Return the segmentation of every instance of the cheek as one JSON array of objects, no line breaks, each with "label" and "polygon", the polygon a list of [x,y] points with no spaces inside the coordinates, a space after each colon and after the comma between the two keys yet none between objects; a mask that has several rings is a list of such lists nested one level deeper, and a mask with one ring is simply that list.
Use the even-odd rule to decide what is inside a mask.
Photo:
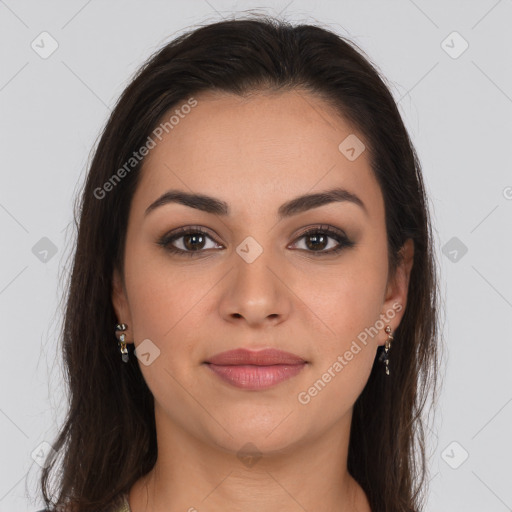
[{"label": "cheek", "polygon": [[134,246],[126,261],[127,290],[130,300],[130,308],[135,331],[134,335],[136,340],[149,338],[161,343],[172,337],[173,332],[179,331],[195,314],[195,310],[200,303],[209,284],[202,281],[201,286],[193,279],[194,270],[187,271],[166,259],[165,254],[143,246]]},{"label": "cheek", "polygon": [[[317,275],[314,280],[316,293],[310,295],[307,304],[313,315],[311,319],[317,330],[310,334],[315,337],[314,343],[310,344],[312,351],[311,379],[302,390],[303,394],[297,397],[299,403],[307,406],[307,414],[326,414],[325,421],[335,421],[338,415],[352,406],[364,388],[371,372],[379,340],[378,330],[374,327],[381,313],[387,276],[387,259],[373,257],[378,251],[367,250],[359,253],[328,275]],[[304,287],[300,296],[308,296]]]},{"label": "cheek", "polygon": [[[186,398],[183,393],[182,383],[187,382],[188,373],[198,358],[194,342],[195,331],[193,326],[198,324],[198,316],[204,291],[195,286],[184,272],[178,272],[160,258],[151,257],[148,253],[134,251],[126,261],[127,291],[129,297],[135,347],[138,353],[142,342],[150,347],[151,361],[146,365],[142,357],[138,363],[145,380],[158,403],[164,403],[170,395],[179,403]],[[148,338],[152,344],[147,345]]]},{"label": "cheek", "polygon": [[148,339],[155,345],[158,358],[146,366],[141,358],[139,366],[148,385],[157,400],[163,402],[170,393],[178,400],[183,398],[183,389],[179,384],[187,382],[187,389],[192,389],[196,384],[190,382],[190,373],[195,371],[205,354],[204,341],[198,337],[198,328],[206,322],[207,310],[212,290],[219,281],[219,277],[210,272],[200,271],[196,265],[178,265],[168,260],[165,256],[143,248],[135,248],[126,261],[127,291],[129,296],[134,338],[137,351],[140,344]]},{"label": "cheek", "polygon": [[[352,340],[367,329],[374,325],[381,312],[384,296],[386,277],[386,265],[358,256],[344,267],[331,272],[327,275],[316,273],[314,279],[308,279],[308,283],[304,282],[304,287],[298,294],[302,297],[308,297],[306,302],[314,317],[322,321],[317,324],[325,343],[316,346],[322,351],[317,354],[333,353],[349,347]],[[314,285],[316,293],[307,292]]]},{"label": "cheek", "polygon": [[326,424],[336,421],[340,415],[352,407],[366,385],[374,362],[378,341],[377,331],[373,328],[380,315],[384,290],[381,270],[377,266],[372,273],[366,265],[363,275],[356,271],[337,276],[336,284],[325,288],[323,294],[316,294],[307,306],[319,316],[322,322],[311,319],[317,327],[316,333],[310,332],[315,339],[311,345],[312,351],[311,377],[297,396],[297,402],[305,407],[303,413],[314,417],[318,414]]},{"label": "cheek", "polygon": [[344,360],[342,352],[338,361],[338,355],[319,369],[317,364],[317,372],[312,372],[311,378],[297,394],[295,400],[298,405],[300,414],[310,418],[315,418],[315,429],[319,427],[318,422],[329,426],[337,421],[351,409],[362,392],[368,380],[373,363],[374,357],[369,349],[361,347],[361,351],[353,355],[350,361]]}]

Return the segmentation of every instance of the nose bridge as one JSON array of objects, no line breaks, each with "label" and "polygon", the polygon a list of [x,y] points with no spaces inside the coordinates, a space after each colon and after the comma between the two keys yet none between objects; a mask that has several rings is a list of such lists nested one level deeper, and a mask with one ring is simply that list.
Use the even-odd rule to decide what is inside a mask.
[{"label": "nose bridge", "polygon": [[[265,247],[252,236],[248,236],[236,247],[236,251],[233,255],[233,269],[223,307],[225,314],[244,317],[249,323],[257,323],[264,320],[268,317],[283,316],[287,311],[286,289],[278,276],[278,262],[275,261],[274,254],[271,247]],[[270,235],[265,240],[270,240]]]},{"label": "nose bridge", "polygon": [[269,236],[261,243],[251,236],[247,236],[236,248],[236,255],[234,259],[236,285],[241,287],[248,291],[257,292],[261,287],[265,294],[269,292],[268,286],[273,284],[275,277],[270,268],[276,264],[272,262],[273,252],[269,240]]}]

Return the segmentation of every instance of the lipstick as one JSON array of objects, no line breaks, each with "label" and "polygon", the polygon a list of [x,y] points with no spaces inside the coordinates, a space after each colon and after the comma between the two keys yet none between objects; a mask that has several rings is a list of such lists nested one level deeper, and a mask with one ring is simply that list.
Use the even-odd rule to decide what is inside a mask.
[{"label": "lipstick", "polygon": [[294,354],[274,349],[266,349],[258,351],[252,351],[245,349],[237,349],[218,354],[205,361],[209,369],[226,382],[236,387],[249,390],[263,390],[274,386],[300,373],[308,362]]}]

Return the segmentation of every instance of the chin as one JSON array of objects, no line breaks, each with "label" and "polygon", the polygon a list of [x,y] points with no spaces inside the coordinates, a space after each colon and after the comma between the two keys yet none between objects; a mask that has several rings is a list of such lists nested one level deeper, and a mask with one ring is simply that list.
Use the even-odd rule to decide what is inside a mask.
[{"label": "chin", "polygon": [[232,437],[224,431],[221,438],[217,437],[211,441],[219,448],[227,453],[234,455],[238,457],[243,456],[244,452],[255,452],[266,456],[281,455],[291,452],[291,447],[301,442],[301,436],[299,433],[291,432],[289,428],[280,429],[278,425],[283,418],[276,420],[271,428],[267,426],[245,424],[236,426],[226,427],[226,430],[232,434]]}]

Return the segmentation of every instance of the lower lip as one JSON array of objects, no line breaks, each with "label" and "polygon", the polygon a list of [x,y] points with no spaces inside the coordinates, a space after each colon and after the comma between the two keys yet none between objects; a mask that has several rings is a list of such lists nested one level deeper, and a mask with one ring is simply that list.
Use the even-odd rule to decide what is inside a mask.
[{"label": "lower lip", "polygon": [[267,366],[245,365],[217,365],[209,363],[206,365],[217,375],[225,381],[236,387],[251,390],[260,390],[269,388],[278,384],[298,374],[304,368],[307,363],[296,364],[292,365],[273,365]]}]

